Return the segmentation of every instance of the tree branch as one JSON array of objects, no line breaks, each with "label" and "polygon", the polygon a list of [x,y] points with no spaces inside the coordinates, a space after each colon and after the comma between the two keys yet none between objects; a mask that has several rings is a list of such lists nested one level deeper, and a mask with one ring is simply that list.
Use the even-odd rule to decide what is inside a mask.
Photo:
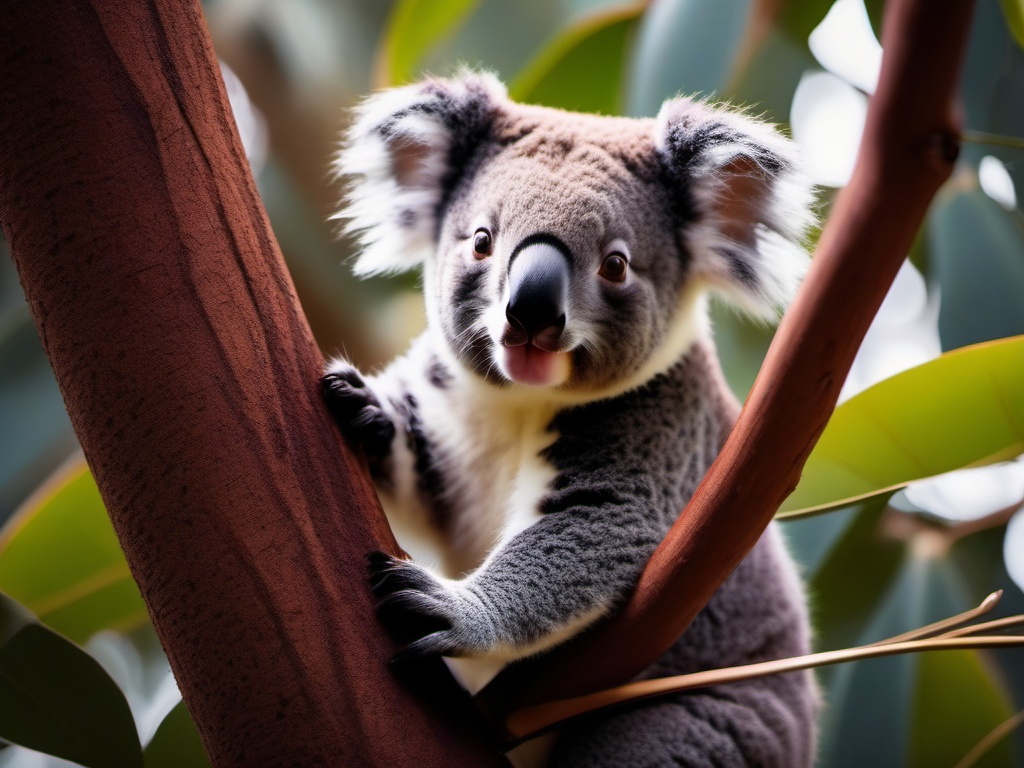
[{"label": "tree branch", "polygon": [[820,240],[810,272],[794,304],[783,321],[732,434],[695,495],[649,563],[627,605],[609,621],[538,661],[502,673],[476,699],[496,723],[519,707],[580,695],[621,683],[635,676],[670,647],[740,560],[749,552],[786,496],[795,488],[807,457],[828,420],[860,342],[908,250],[936,190],[948,178],[957,155],[958,128],[952,105],[974,3],[957,0],[891,0],[887,5],[883,65],[877,92],[872,97],[860,153],[850,185],[841,193]]},{"label": "tree branch", "polygon": [[[0,218],[42,339],[87,458],[192,715],[215,765],[481,766],[505,763],[483,744],[467,698],[458,699],[439,660],[408,688],[394,680],[387,662],[395,650],[378,626],[366,580],[365,554],[374,548],[397,552],[364,468],[342,444],[319,399],[318,384],[322,363],[266,219],[238,139],[198,1],[158,0],[149,3],[75,0],[44,3],[2,0],[0,9]],[[438,693],[429,707],[414,692],[418,684]]]}]

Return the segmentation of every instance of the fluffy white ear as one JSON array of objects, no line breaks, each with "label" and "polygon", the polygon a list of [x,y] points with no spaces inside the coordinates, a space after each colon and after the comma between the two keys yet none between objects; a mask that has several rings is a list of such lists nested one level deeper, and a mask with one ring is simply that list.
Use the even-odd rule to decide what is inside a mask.
[{"label": "fluffy white ear", "polygon": [[814,221],[812,187],[801,170],[794,143],[780,134],[775,128],[744,114],[683,97],[665,102],[656,120],[656,147],[662,157],[683,224],[683,233],[693,261],[694,276],[707,282],[734,303],[756,317],[771,318],[791,300],[809,261],[802,244],[807,229]]},{"label": "fluffy white ear", "polygon": [[359,275],[405,271],[419,265],[435,245],[439,227],[439,215],[477,147],[487,137],[495,110],[506,97],[505,87],[491,74],[467,72],[454,79],[435,79],[412,85],[384,91],[367,98],[357,109],[334,167],[339,176],[346,177],[351,185],[342,210],[333,218],[348,220],[344,231],[358,234],[362,251],[353,269]]}]

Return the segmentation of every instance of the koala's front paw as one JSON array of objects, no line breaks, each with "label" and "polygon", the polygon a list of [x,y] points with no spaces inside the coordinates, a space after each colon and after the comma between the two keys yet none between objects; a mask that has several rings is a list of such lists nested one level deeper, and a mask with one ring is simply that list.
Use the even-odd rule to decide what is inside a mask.
[{"label": "koala's front paw", "polygon": [[356,368],[346,363],[335,363],[321,379],[322,390],[329,409],[342,431],[351,439],[362,445],[370,458],[383,458],[388,455],[395,432],[395,426],[383,409],[379,401]]},{"label": "koala's front paw", "polygon": [[490,621],[478,600],[466,589],[455,588],[442,582],[427,569],[409,561],[401,560],[380,552],[370,554],[371,588],[378,602],[378,614],[381,621],[394,638],[407,646],[394,659],[399,660],[429,655],[464,656],[483,656],[494,644]]}]

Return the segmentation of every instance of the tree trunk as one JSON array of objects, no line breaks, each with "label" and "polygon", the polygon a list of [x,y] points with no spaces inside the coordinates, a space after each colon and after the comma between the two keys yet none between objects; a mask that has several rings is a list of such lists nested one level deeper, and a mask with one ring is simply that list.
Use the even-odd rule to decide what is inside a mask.
[{"label": "tree trunk", "polygon": [[151,2],[2,0],[0,15],[0,218],[36,322],[75,427],[135,577],[214,765],[475,766],[505,764],[501,757],[481,743],[482,728],[438,660],[407,686],[395,680],[387,663],[394,649],[377,625],[366,580],[366,553],[376,548],[397,551],[363,467],[343,445],[319,399],[318,382],[322,361],[285,270],[238,140],[198,1],[158,0]]}]

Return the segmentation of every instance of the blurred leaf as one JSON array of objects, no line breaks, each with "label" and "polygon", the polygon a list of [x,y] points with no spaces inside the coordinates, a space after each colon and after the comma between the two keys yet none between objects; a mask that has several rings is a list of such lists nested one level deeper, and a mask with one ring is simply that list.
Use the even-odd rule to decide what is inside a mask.
[{"label": "blurred leaf", "polygon": [[710,304],[711,318],[715,341],[721,365],[732,390],[741,401],[745,400],[760,368],[772,339],[775,329],[742,316],[723,301],[714,297]]},{"label": "blurred leaf", "polygon": [[863,498],[898,488],[909,482],[967,466],[978,466],[1015,457],[1024,451],[1024,337],[1016,337],[954,351],[881,382],[838,406],[804,467],[801,483],[780,508],[782,513],[810,512],[846,505]]},{"label": "blurred leaf", "polygon": [[817,631],[816,646],[824,651],[857,644],[891,584],[904,558],[904,544],[881,536],[880,522],[887,505],[888,494],[861,505],[854,519],[819,567],[808,575],[808,592],[811,597],[813,624]]},{"label": "blurred leaf", "polygon": [[1024,231],[1019,216],[1003,208],[973,184],[964,189],[962,176],[960,184],[950,185],[941,192],[933,207],[928,223],[929,246],[941,291],[939,330],[943,348],[949,349],[998,338],[1024,333]]},{"label": "blurred leaf", "polygon": [[[1024,83],[1024,52],[1014,41],[998,3],[989,1],[976,4],[961,81],[960,97],[963,104],[965,128],[1017,138],[1024,135],[1024,101],[1020,97]],[[990,152],[991,148],[969,144],[963,146],[965,158],[976,164],[980,154]]]},{"label": "blurred leaf", "polygon": [[650,6],[643,16],[632,52],[628,83],[628,114],[639,116],[655,115],[664,100],[680,94],[699,94],[713,96],[724,88],[732,71],[737,50],[744,36],[751,0],[719,0],[713,3],[702,0],[661,0]]},{"label": "blurred leaf", "polygon": [[185,705],[182,701],[165,718],[151,741],[144,751],[144,768],[206,768],[210,763],[195,725]]},{"label": "blurred leaf", "polygon": [[[1013,710],[1007,697],[997,684],[977,651],[957,650],[948,652],[916,654],[914,658],[915,678],[908,765],[912,768],[928,768],[935,765],[952,764],[965,755],[988,733],[1012,714]],[[923,560],[916,565],[924,571],[914,605],[922,624],[964,611],[972,602],[959,573],[946,558]],[[976,766],[987,768],[1010,767],[1014,765],[1011,742],[1006,741],[990,751]]]},{"label": "blurred leaf", "polygon": [[0,588],[24,604],[46,624],[77,642],[83,642],[100,629],[130,629],[148,621],[147,611],[131,575],[94,482],[81,459],[56,474],[39,493],[8,524],[0,535]]},{"label": "blurred leaf", "polygon": [[863,0],[873,31],[877,39],[881,42],[882,36],[882,29],[885,0]]},{"label": "blurred leaf", "polygon": [[849,530],[861,508],[856,506],[834,510],[827,514],[815,515],[779,520],[790,553],[798,564],[801,574],[807,576],[815,573],[832,554],[845,533]]},{"label": "blurred leaf", "polygon": [[[845,664],[835,668],[828,677],[828,693],[821,724],[821,742],[819,746],[819,768],[863,768],[867,766],[905,766],[913,689],[913,656],[904,655]],[[895,572],[887,571],[883,591],[870,597],[873,601],[856,637],[844,644],[858,645],[892,636],[921,625],[919,597],[925,575],[915,562],[903,558]],[[856,586],[861,580],[874,578],[875,563],[867,557],[847,564],[853,567],[842,576],[853,584],[842,585],[839,593],[827,592],[818,596],[818,602],[836,600],[838,595],[855,594]],[[835,606],[832,615],[838,615],[844,606]]]},{"label": "blurred leaf", "polygon": [[823,19],[833,4],[834,0],[786,0],[782,4],[781,12],[778,21],[780,27],[797,43],[806,47],[808,37]]},{"label": "blurred leaf", "polygon": [[[949,762],[951,757],[963,757],[990,731],[1012,713],[1005,695],[995,683],[976,651],[958,650],[940,653],[923,653],[917,661],[917,682],[914,705],[914,723],[911,732],[911,767],[927,768]],[[1013,758],[1012,741],[1003,740],[984,755],[975,765],[979,768],[1011,767],[1016,765]]]},{"label": "blurred leaf", "polygon": [[130,768],[142,765],[142,755],[134,720],[122,693],[97,662],[83,650],[33,619],[27,611],[7,596],[0,594],[0,739],[79,763],[90,768]]},{"label": "blurred leaf", "polygon": [[751,113],[776,124],[785,125],[789,122],[793,97],[802,76],[809,69],[818,69],[819,66],[808,50],[806,43],[798,43],[774,26],[758,40],[745,59],[738,63],[724,88],[723,95],[733,102],[752,106]]},{"label": "blurred leaf", "polygon": [[[858,768],[865,765],[906,766],[951,766],[1011,712],[1009,703],[982,657],[974,651],[945,651],[843,665],[832,671],[825,711],[820,768]],[[934,544],[942,541],[927,538],[935,533],[919,529],[908,538],[885,546],[906,548],[911,557],[901,559],[896,571],[889,570],[886,590],[859,604],[866,605],[870,614],[861,631],[851,627],[842,645],[860,644],[880,640],[959,613],[979,601],[968,592],[959,572]],[[812,581],[811,588],[819,603],[843,601],[866,579],[878,580],[872,572],[877,562],[868,539],[868,547],[850,551],[846,563],[836,563],[833,579]],[[983,764],[992,767],[1014,765],[1008,744]],[[830,619],[844,619],[841,605],[818,619],[827,627]]]},{"label": "blurred leaf", "polygon": [[510,87],[510,95],[517,101],[579,111],[614,115],[622,112],[622,92],[626,54],[646,4],[636,4],[622,8],[594,14],[564,30],[531,61]]},{"label": "blurred leaf", "polygon": [[[452,71],[456,62],[490,70],[500,75],[506,83],[510,82],[516,73],[522,72],[546,40],[571,23],[581,9],[568,7],[566,0],[555,2],[548,0],[481,0],[478,8],[454,35],[438,44],[421,62],[420,69],[444,74]],[[618,0],[619,4],[629,0]]]},{"label": "blurred leaf", "polygon": [[475,9],[480,0],[448,0],[442,3],[435,0],[399,0],[393,9],[384,34],[382,50],[379,55],[377,81],[379,86],[403,84],[416,78],[420,61],[429,50],[457,29]]},{"label": "blurred leaf", "polygon": [[1001,0],[1001,4],[1007,26],[1018,45],[1024,49],[1024,0]]}]

